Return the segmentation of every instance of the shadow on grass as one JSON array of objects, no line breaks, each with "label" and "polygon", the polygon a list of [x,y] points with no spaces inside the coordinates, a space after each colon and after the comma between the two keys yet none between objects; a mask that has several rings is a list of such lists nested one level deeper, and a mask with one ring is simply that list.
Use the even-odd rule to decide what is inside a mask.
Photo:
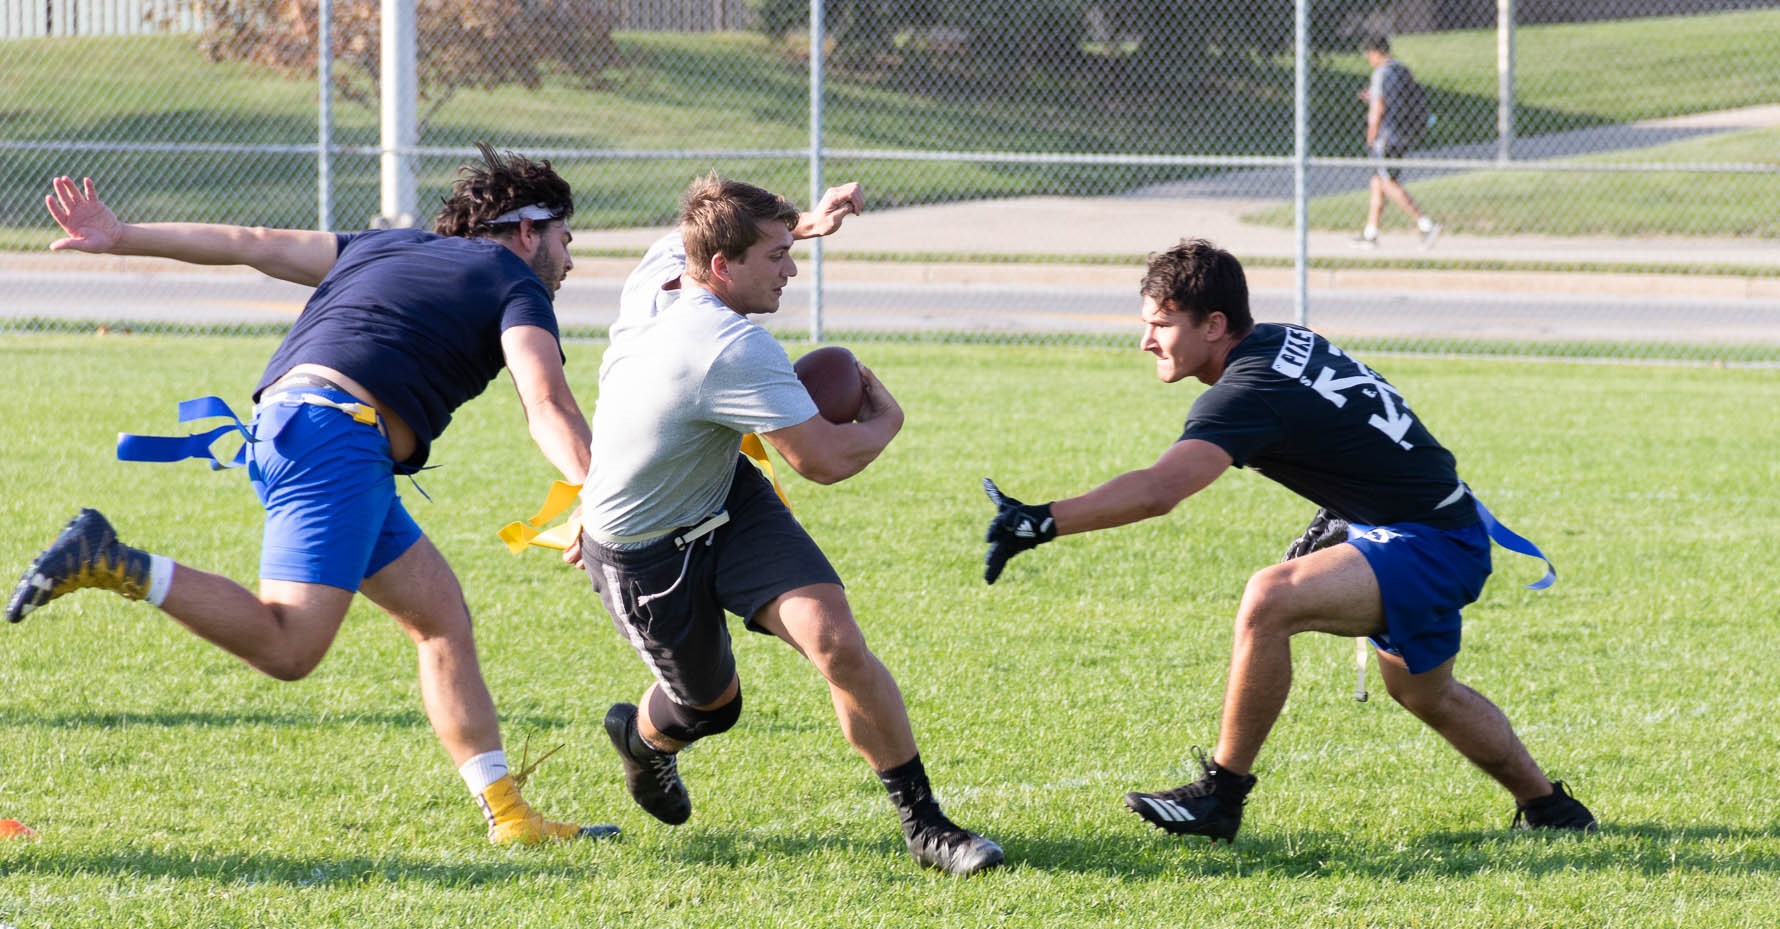
[{"label": "shadow on grass", "polygon": [[[1557,836],[1484,831],[1431,833],[1405,843],[1359,842],[1348,836],[1326,833],[1244,837],[1234,847],[1137,832],[1086,840],[1059,837],[1011,839],[1007,844],[1008,868],[1099,875],[1123,881],[1178,877],[1304,879],[1355,876],[1401,882],[1505,872],[1537,876],[1568,871],[1634,871],[1651,877],[1679,872],[1723,873],[1731,863],[1742,873],[1780,874],[1780,829],[1754,830],[1707,826],[1675,827],[1646,824],[1610,828],[1596,836]],[[480,861],[430,859],[414,856],[342,857],[124,849],[83,854],[57,849],[35,853],[27,848],[3,865],[4,873],[108,874],[131,878],[171,878],[309,886],[360,885],[369,880],[454,886],[494,884],[528,877],[583,879],[598,863],[538,857]],[[890,834],[868,841],[827,834],[773,835],[745,831],[702,831],[668,846],[636,852],[664,867],[701,866],[745,870],[820,857],[857,859],[862,869],[880,867],[871,860],[883,855],[897,864],[878,873],[888,880],[911,878],[926,873],[905,858],[899,839]],[[620,841],[597,848],[623,848]],[[976,879],[996,880],[992,872]]]},{"label": "shadow on grass", "polygon": [[1246,831],[1233,846],[1145,832],[1085,839],[1054,837],[1016,838],[1004,843],[1011,866],[1139,879],[1186,876],[1211,878],[1268,877],[1305,878],[1359,876],[1371,879],[1405,881],[1468,876],[1486,871],[1541,875],[1574,870],[1633,871],[1650,877],[1680,872],[1721,873],[1732,867],[1743,873],[1780,874],[1780,827],[1757,829],[1705,826],[1670,827],[1655,823],[1605,827],[1600,834],[1588,836],[1490,830],[1427,833],[1402,842],[1363,841],[1338,833]]},{"label": "shadow on grass", "polygon": [[[294,712],[175,711],[141,712],[124,711],[108,712],[97,711],[50,714],[24,709],[0,709],[0,726],[42,729],[115,729],[141,727],[168,728],[222,728],[226,727],[327,728],[360,726],[431,729],[430,723],[420,711],[338,714]],[[527,729],[565,729],[576,725],[575,721],[561,716],[542,716],[528,713],[523,720]]]},{"label": "shadow on grass", "polygon": [[66,852],[17,857],[3,868],[6,874],[113,875],[130,880],[169,878],[225,883],[280,884],[296,887],[356,886],[380,879],[393,884],[419,882],[448,886],[483,885],[537,877],[585,878],[590,866],[568,861],[527,859],[479,861],[446,861],[399,857],[346,857],[266,855],[127,848],[86,854]]},{"label": "shadow on grass", "polygon": [[[454,887],[506,884],[515,880],[561,878],[582,881],[595,871],[608,870],[605,853],[594,859],[565,859],[552,850],[496,849],[450,852],[448,859],[415,855],[353,856],[236,853],[176,848],[125,848],[86,852],[50,846],[27,846],[8,859],[0,857],[0,874],[112,875],[132,881],[166,878],[224,883],[278,884],[296,887],[358,887],[372,881]],[[876,851],[901,856],[901,840],[865,843],[830,835],[782,836],[745,832],[704,832],[667,846],[629,853],[651,858],[650,866],[678,869],[688,865],[743,870],[820,857],[846,857],[866,862]],[[624,838],[564,847],[601,851],[623,845]],[[921,871],[912,861],[906,863],[910,875]],[[465,860],[487,856],[491,860]]]}]

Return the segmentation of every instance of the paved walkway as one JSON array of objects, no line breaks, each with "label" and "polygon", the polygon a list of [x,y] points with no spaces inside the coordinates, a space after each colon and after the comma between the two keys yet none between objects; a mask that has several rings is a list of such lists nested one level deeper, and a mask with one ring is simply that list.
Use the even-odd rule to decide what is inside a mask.
[{"label": "paved walkway", "polygon": [[[1297,253],[1293,230],[1246,222],[1244,216],[1291,199],[1293,177],[1288,169],[1265,168],[1143,188],[1123,196],[1090,198],[1028,197],[873,210],[853,219],[827,246],[836,254],[1055,254],[1140,256],[1188,236],[1204,236],[1243,257],[1290,258]],[[1757,238],[1489,236],[1443,234],[1432,251],[1424,252],[1414,234],[1386,232],[1377,251],[1355,252],[1351,247],[1352,231],[1309,233],[1307,246],[1312,257],[1427,258],[1543,264],[1602,264],[1780,266],[1780,242]],[[1653,287],[1718,296],[1780,297],[1776,279],[1734,277],[1718,280],[1668,275],[1576,275],[1455,272],[1347,271],[1315,274],[1312,285],[1339,286],[1344,281],[1375,287],[1382,274],[1404,286],[1476,286],[1480,289],[1565,286],[1643,292]],[[1583,130],[1518,140],[1514,153],[1520,158],[1548,158],[1649,146],[1709,134],[1780,125],[1780,106],[1768,106]],[[646,247],[660,229],[578,231],[577,242],[601,249]],[[1315,196],[1365,187],[1366,171],[1354,168],[1331,168],[1314,171],[1306,181]],[[905,267],[897,279],[986,279],[998,273],[989,268],[950,268],[939,262]],[[1113,273],[1129,278],[1130,270],[1063,266],[1044,271],[1060,280],[1082,280]],[[1483,159],[1494,157],[1492,144],[1435,149],[1427,157]],[[843,277],[866,271],[836,261],[832,272]],[[1037,271],[1027,265],[1007,271],[1029,282]],[[1283,279],[1279,273],[1256,270],[1260,276]],[[870,273],[891,274],[881,265]]]},{"label": "paved walkway", "polygon": [[[1291,198],[1291,171],[1271,168],[1229,172],[1210,178],[1147,187],[1118,197],[1025,197],[876,210],[869,208],[829,242],[828,278],[858,282],[1124,286],[1133,282],[1143,255],[1189,236],[1204,236],[1251,262],[1250,279],[1256,288],[1289,288],[1295,283],[1292,270],[1251,261],[1256,258],[1289,259],[1297,253],[1293,230],[1250,223],[1243,217]],[[1312,258],[1445,259],[1528,264],[1715,265],[1780,268],[1780,242],[1760,238],[1483,236],[1444,233],[1431,251],[1423,251],[1413,234],[1386,232],[1377,250],[1354,252],[1349,231],[1309,233],[1308,246]],[[1780,277],[1534,272],[1418,271],[1358,268],[1311,271],[1310,287],[1427,288],[1446,291],[1623,294],[1630,297],[1659,293],[1692,297],[1757,300],[1780,307]],[[1538,158],[1639,147],[1704,135],[1780,124],[1780,106],[1766,106],[1520,139],[1516,156]],[[98,271],[202,273],[200,269],[151,260],[44,253],[0,253],[0,273],[75,274]],[[865,255],[1069,255],[1130,257],[1129,264],[998,264],[976,261],[867,261],[847,257]],[[643,251],[663,229],[576,230],[576,244],[600,250]],[[635,264],[632,259],[582,259],[574,273],[578,280],[621,280]],[[1335,168],[1317,171],[1308,182],[1319,195],[1365,185],[1361,169]],[[1487,158],[1494,154],[1488,145],[1437,150],[1432,157]]]}]

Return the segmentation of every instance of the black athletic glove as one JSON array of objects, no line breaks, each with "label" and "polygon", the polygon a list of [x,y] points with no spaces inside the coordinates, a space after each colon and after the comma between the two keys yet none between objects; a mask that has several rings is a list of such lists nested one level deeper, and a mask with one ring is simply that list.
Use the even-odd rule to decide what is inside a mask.
[{"label": "black athletic glove", "polygon": [[983,482],[984,491],[999,510],[988,527],[985,540],[989,545],[985,558],[986,567],[984,577],[986,583],[993,585],[1008,561],[1014,556],[1056,538],[1056,529],[1049,504],[1027,505],[1003,494],[991,479],[985,478]]},{"label": "black athletic glove", "polygon": [[1319,509],[1312,519],[1303,535],[1289,546],[1282,561],[1288,561],[1311,553],[1347,540],[1349,524],[1346,520],[1332,514],[1326,509]]}]

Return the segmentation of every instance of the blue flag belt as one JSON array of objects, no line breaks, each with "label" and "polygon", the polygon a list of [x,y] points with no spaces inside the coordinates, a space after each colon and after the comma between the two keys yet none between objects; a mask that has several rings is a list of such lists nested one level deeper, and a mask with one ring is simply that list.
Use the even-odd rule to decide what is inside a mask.
[{"label": "blue flag belt", "polygon": [[1512,530],[1496,519],[1475,493],[1461,482],[1460,491],[1470,495],[1479,516],[1491,540],[1504,549],[1541,560],[1547,566],[1544,576],[1532,583],[1525,585],[1528,589],[1542,590],[1555,584],[1557,575],[1553,564],[1537,545]]},{"label": "blue flag belt", "polygon": [[[230,421],[204,432],[181,436],[160,436],[119,433],[116,455],[120,460],[165,463],[194,458],[208,460],[213,471],[245,465],[247,444],[256,441],[248,428],[224,401],[212,395],[179,402],[177,412],[178,422],[187,423],[206,419],[223,418]],[[292,403],[324,406],[345,412],[359,422],[367,425],[378,426],[377,412],[370,405],[359,402],[341,402],[311,392],[290,391],[263,398],[261,406],[273,403]],[[239,432],[244,441],[233,457],[225,461],[217,457],[211,446],[230,432]]]},{"label": "blue flag belt", "polygon": [[[214,418],[226,418],[229,422],[201,433],[181,436],[160,436],[119,433],[116,452],[118,460],[144,462],[174,462],[192,458],[208,460],[213,471],[245,465],[247,444],[254,440],[247,427],[223,400],[212,395],[183,401],[178,404],[178,422],[185,423]],[[216,441],[231,432],[239,432],[245,441],[233,457],[225,461],[217,457],[212,448]]]}]

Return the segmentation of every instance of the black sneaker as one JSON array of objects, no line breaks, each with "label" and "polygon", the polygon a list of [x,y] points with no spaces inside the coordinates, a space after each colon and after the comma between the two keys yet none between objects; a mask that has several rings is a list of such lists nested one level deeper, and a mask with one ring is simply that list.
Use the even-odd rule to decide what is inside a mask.
[{"label": "black sneaker", "polygon": [[99,588],[113,591],[133,600],[143,599],[147,595],[149,582],[149,559],[146,554],[119,543],[114,529],[100,512],[84,507],[70,522],[54,542],[36,558],[15,587],[6,608],[6,619],[17,624],[30,612],[54,599],[83,588]]},{"label": "black sneaker", "polygon": [[692,810],[689,794],[678,773],[676,754],[658,752],[644,744],[637,732],[637,708],[634,704],[620,703],[612,706],[605,717],[604,726],[624,768],[627,787],[634,801],[649,814],[668,825],[678,825],[688,821]]},{"label": "black sneaker", "polygon": [[1126,793],[1125,802],[1128,809],[1159,829],[1174,835],[1205,835],[1215,841],[1232,842],[1241,824],[1243,808],[1248,793],[1255,783],[1253,775],[1237,777],[1221,770],[1207,760],[1202,749],[1194,748],[1204,774],[1201,779],[1191,784],[1158,793]]},{"label": "black sneaker", "polygon": [[995,842],[957,826],[942,814],[926,821],[903,825],[908,851],[921,865],[955,875],[968,875],[1000,865],[1005,861],[1003,851]]},{"label": "black sneaker", "polygon": [[1549,795],[1518,805],[1511,828],[1528,830],[1539,829],[1564,830],[1592,833],[1598,831],[1598,824],[1591,812],[1579,801],[1569,795],[1563,781],[1552,783],[1553,791]]}]

